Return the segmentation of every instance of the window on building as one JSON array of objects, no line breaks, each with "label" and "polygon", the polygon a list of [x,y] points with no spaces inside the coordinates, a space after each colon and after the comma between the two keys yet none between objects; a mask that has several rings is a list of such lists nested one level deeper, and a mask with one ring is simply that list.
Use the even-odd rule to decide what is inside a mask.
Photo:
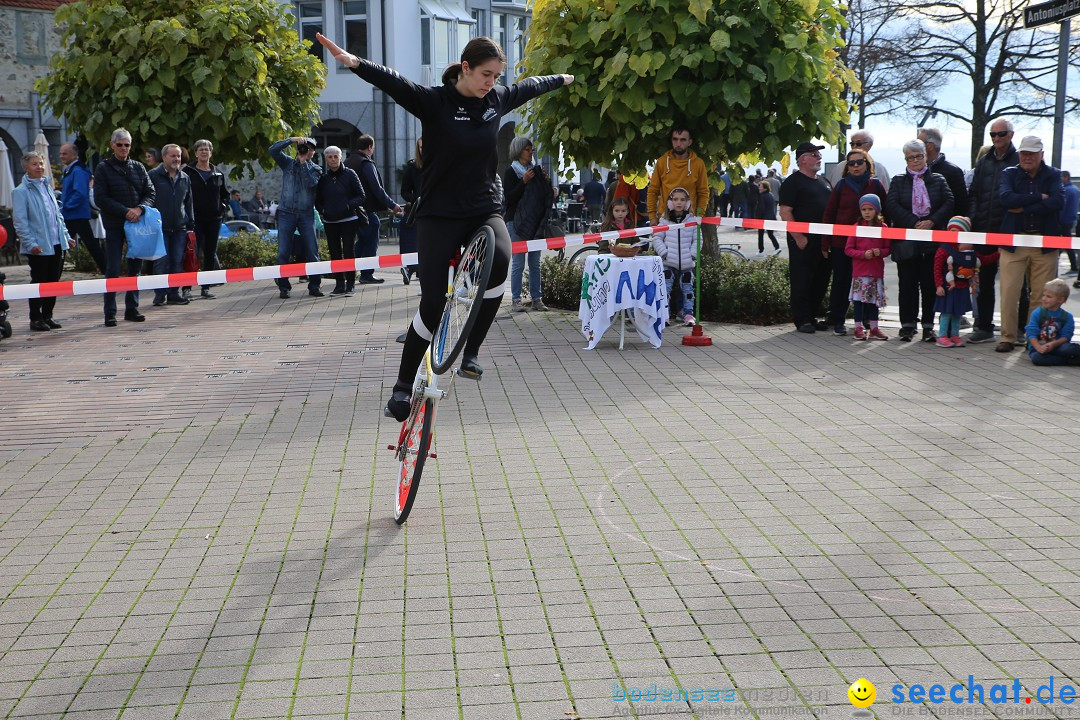
[{"label": "window on building", "polygon": [[323,21],[323,2],[302,1],[298,3],[297,10],[300,28],[300,37],[313,43],[308,51],[321,61],[325,62],[323,48],[316,38],[316,33],[322,33],[324,28]]},{"label": "window on building", "polygon": [[431,18],[425,14],[421,14],[421,64],[424,66],[430,66],[432,62]]},{"label": "window on building", "polygon": [[[517,16],[514,21],[514,45],[516,53],[514,60],[515,64],[521,61],[525,54],[526,36],[527,31],[526,20],[524,16]],[[517,74],[515,69],[514,76]]]},{"label": "window on building", "polygon": [[369,60],[367,0],[345,0],[342,5],[346,44],[346,49],[352,54]]},{"label": "window on building", "polygon": [[470,12],[474,22],[471,29],[471,37],[479,37],[487,34],[485,12],[482,10],[475,9]]},{"label": "window on building", "polygon": [[[495,40],[500,47],[504,48],[504,52],[509,52],[510,48],[508,44],[508,16],[504,13],[498,13],[493,16]],[[500,82],[504,85],[508,84],[508,77],[513,73],[513,69],[514,58],[508,57],[507,70],[500,77]]]},{"label": "window on building", "polygon": [[436,69],[440,72],[458,58],[452,56],[454,42],[453,23],[437,17],[434,22],[434,60]]}]

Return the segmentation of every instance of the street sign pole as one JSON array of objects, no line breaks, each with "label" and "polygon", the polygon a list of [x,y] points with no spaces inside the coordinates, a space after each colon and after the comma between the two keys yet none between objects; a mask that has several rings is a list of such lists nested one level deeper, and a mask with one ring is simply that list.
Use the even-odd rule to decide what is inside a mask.
[{"label": "street sign pole", "polygon": [[1064,123],[1067,71],[1068,67],[1068,46],[1071,22],[1068,18],[1060,23],[1059,49],[1056,96],[1054,120],[1052,166],[1061,170]]}]

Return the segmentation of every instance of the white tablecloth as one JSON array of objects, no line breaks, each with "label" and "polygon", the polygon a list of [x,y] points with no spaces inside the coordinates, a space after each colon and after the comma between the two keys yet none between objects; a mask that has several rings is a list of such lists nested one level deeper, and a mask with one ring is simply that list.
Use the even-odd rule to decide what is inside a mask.
[{"label": "white tablecloth", "polygon": [[588,342],[587,349],[593,349],[610,326],[617,312],[621,310],[633,311],[635,329],[641,338],[656,347],[661,345],[662,333],[668,314],[668,299],[665,285],[662,261],[658,256],[623,258],[604,254],[588,256],[585,262],[579,313],[583,333]]}]

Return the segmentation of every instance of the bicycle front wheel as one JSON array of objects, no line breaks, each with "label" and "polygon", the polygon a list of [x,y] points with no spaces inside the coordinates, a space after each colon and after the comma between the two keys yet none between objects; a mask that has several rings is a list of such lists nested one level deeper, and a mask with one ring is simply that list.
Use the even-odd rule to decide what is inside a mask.
[{"label": "bicycle front wheel", "polygon": [[718,252],[722,255],[727,255],[736,258],[740,260],[747,260],[746,256],[739,250],[734,248],[728,247],[720,247]]},{"label": "bicycle front wheel", "polygon": [[491,228],[485,224],[479,228],[466,245],[461,255],[448,290],[444,311],[433,340],[432,365],[434,373],[441,375],[448,371],[463,349],[480,313],[491,272],[495,248],[495,236]]},{"label": "bicycle front wheel", "polygon": [[423,401],[419,408],[409,419],[403,433],[402,444],[399,450],[401,458],[398,486],[395,498],[395,522],[400,525],[405,522],[412,508],[417,492],[421,476],[429,453],[435,413],[435,403],[428,399]]}]

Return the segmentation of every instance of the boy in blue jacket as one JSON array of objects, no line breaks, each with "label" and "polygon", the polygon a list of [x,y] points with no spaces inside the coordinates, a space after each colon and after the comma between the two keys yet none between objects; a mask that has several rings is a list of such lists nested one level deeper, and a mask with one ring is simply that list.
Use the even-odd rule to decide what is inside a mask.
[{"label": "boy in blue jacket", "polygon": [[1071,342],[1074,329],[1074,320],[1072,314],[1062,308],[1070,293],[1069,285],[1062,279],[1054,279],[1046,284],[1042,293],[1041,306],[1033,311],[1026,329],[1029,355],[1035,365],[1049,366],[1068,365],[1080,365],[1080,346]]}]

